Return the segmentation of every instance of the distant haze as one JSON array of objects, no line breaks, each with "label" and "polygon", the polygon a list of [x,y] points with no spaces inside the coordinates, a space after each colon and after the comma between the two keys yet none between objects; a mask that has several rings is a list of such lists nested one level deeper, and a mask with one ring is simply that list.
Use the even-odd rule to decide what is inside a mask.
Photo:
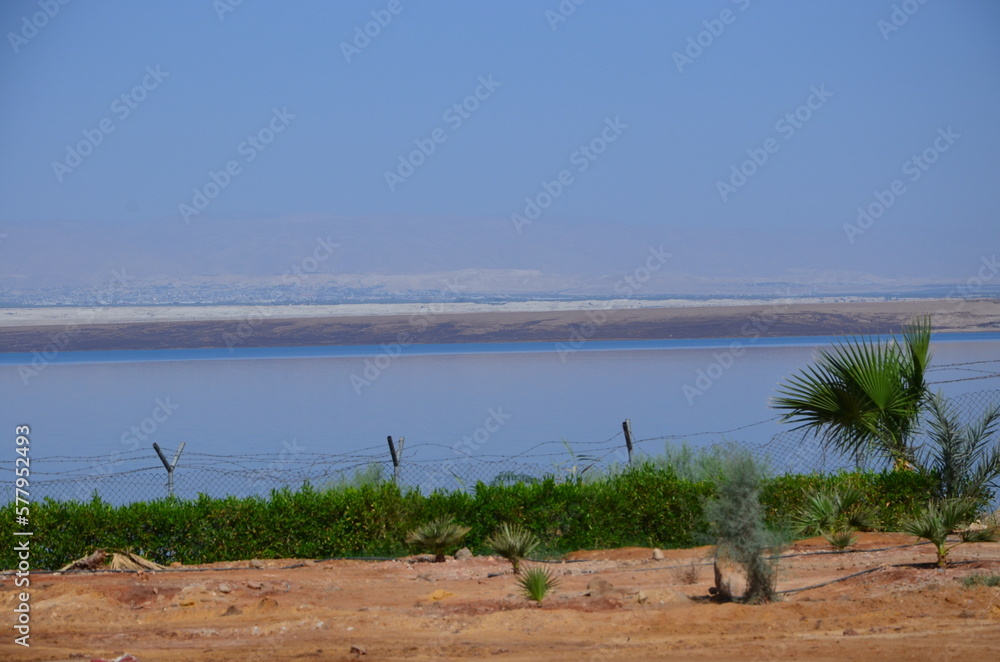
[{"label": "distant haze", "polygon": [[360,0],[356,2],[72,2],[50,17],[36,0],[0,1],[0,78],[6,95],[0,117],[0,306],[96,304],[339,302],[507,297],[817,296],[996,295],[1000,281],[1000,158],[1000,4],[994,0],[952,2],[799,0],[612,1],[508,0],[501,2]]},{"label": "distant haze", "polygon": [[[0,262],[0,288],[21,295],[60,289],[71,304],[74,291],[113,289],[120,293],[158,285],[166,290],[156,302],[169,303],[171,290],[183,301],[185,288],[200,288],[197,300],[207,302],[242,296],[247,300],[270,299],[258,290],[279,287],[278,299],[306,292],[334,299],[346,288],[379,297],[402,295],[414,299],[433,295],[566,296],[744,295],[748,296],[823,295],[889,291],[935,285],[945,287],[965,282],[982,265],[967,258],[976,254],[975,242],[924,236],[900,237],[898,251],[873,257],[861,246],[836,241],[818,242],[804,231],[701,230],[594,221],[543,218],[519,232],[508,217],[356,217],[307,215],[262,219],[210,219],[184,224],[178,217],[145,223],[40,221],[9,226],[7,241],[18,247],[13,260]],[[913,257],[933,251],[933,263]],[[141,295],[126,302],[145,302]]]}]

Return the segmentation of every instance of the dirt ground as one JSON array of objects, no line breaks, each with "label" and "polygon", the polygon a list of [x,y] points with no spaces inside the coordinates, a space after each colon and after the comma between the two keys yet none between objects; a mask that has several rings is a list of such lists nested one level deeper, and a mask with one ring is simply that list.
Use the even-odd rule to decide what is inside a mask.
[{"label": "dirt ground", "polygon": [[10,575],[0,577],[1,660],[38,661],[112,659],[128,651],[141,662],[305,660],[459,660],[470,659],[572,661],[672,659],[712,661],[790,659],[829,660],[997,660],[1000,649],[1000,588],[966,588],[957,580],[973,573],[1000,573],[1000,543],[959,545],[950,556],[961,563],[941,572],[933,566],[933,549],[901,534],[862,534],[854,552],[832,555],[822,539],[801,541],[787,551],[779,566],[778,589],[789,592],[870,569],[869,573],[820,587],[783,594],[779,602],[763,606],[712,603],[707,594],[713,579],[712,565],[703,565],[710,548],[666,551],[662,560],[654,560],[651,549],[632,548],[571,554],[565,562],[547,564],[562,581],[539,608],[520,595],[507,561],[486,557],[437,564],[413,561],[323,561],[275,560],[184,567],[156,573],[79,573],[31,576],[31,648],[14,645],[13,613],[19,591]]}]

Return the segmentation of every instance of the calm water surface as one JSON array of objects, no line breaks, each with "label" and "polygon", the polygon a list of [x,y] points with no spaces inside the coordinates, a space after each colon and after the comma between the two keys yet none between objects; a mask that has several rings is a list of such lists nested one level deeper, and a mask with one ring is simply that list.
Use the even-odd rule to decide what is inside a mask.
[{"label": "calm water surface", "polygon": [[[53,456],[100,456],[139,446],[148,457],[152,441],[170,449],[186,441],[186,452],[218,454],[278,454],[291,446],[308,452],[337,454],[385,445],[386,435],[404,436],[419,459],[454,458],[456,444],[477,434],[476,454],[512,455],[546,441],[566,440],[570,445],[607,440],[620,432],[622,419],[630,418],[636,439],[730,430],[774,416],[767,403],[779,381],[810,363],[828,338],[773,338],[748,341],[734,352],[729,341],[590,342],[577,352],[552,343],[431,346],[413,346],[397,351],[378,347],[252,349],[116,352],[63,352],[30,377],[23,370],[31,355],[0,354],[0,431],[6,431],[12,449],[14,425],[29,424],[33,432],[32,453],[40,471]],[[942,382],[996,373],[1000,357],[1000,334],[953,334],[935,337],[932,382]],[[786,427],[771,421],[726,435],[730,439],[760,443]],[[1000,388],[1000,381],[994,378],[940,384],[949,395]],[[721,434],[691,436],[695,443],[719,442]],[[641,445],[647,453],[662,452],[663,440]],[[555,445],[551,452],[566,455],[563,446]]]}]

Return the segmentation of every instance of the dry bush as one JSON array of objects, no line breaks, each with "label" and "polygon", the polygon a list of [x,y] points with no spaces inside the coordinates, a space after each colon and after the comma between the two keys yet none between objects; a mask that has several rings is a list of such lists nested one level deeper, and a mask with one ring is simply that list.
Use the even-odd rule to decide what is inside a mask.
[{"label": "dry bush", "polygon": [[688,564],[676,567],[671,571],[676,583],[688,585],[692,585],[698,583],[699,569],[699,560],[695,559],[691,559]]}]

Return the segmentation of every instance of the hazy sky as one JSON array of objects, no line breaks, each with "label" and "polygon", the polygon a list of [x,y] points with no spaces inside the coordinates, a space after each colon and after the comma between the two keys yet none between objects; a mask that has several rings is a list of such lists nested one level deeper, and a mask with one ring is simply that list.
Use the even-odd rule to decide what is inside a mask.
[{"label": "hazy sky", "polygon": [[[208,0],[173,2],[8,1],[0,6],[0,77],[4,99],[0,110],[0,263],[17,255],[17,226],[38,221],[176,222],[177,232],[212,219],[309,214],[512,218],[508,232],[528,236],[543,223],[589,221],[670,230],[703,230],[719,237],[756,230],[792,236],[841,256],[857,250],[869,267],[968,276],[997,248],[1000,199],[1000,4],[990,1],[715,1],[697,2],[574,0],[286,2]],[[787,269],[838,265],[796,262],[790,251],[781,251]],[[740,241],[721,242],[713,259],[740,252]],[[859,224],[859,205],[873,215]]]}]

